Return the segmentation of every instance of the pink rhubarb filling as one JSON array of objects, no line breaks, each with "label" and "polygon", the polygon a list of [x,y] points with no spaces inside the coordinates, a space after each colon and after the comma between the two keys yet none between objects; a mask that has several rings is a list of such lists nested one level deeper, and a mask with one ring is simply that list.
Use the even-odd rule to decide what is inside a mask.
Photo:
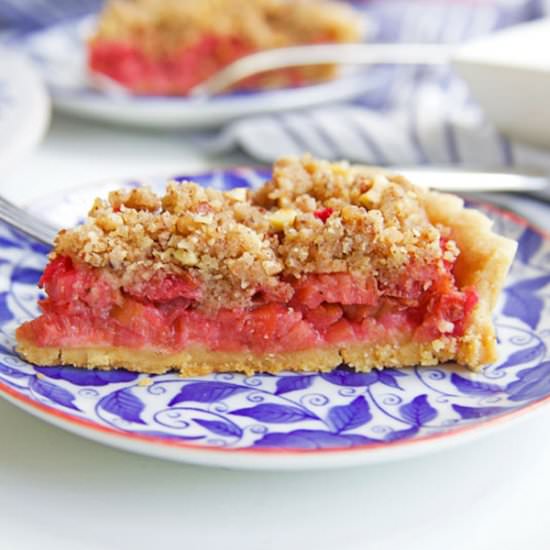
[{"label": "pink rhubarb filling", "polygon": [[[367,278],[361,279],[346,273],[316,274],[286,282],[292,286],[292,299],[278,298],[276,293],[258,293],[258,303],[251,307],[231,310],[222,308],[214,313],[204,312],[199,306],[202,291],[199,284],[190,277],[158,274],[147,282],[121,289],[115,288],[103,272],[74,262],[68,257],[60,256],[49,263],[40,282],[48,296],[39,304],[43,315],[21,326],[18,336],[42,347],[93,347],[108,346],[152,349],[174,352],[196,345],[215,351],[248,351],[263,353],[304,350],[313,347],[360,343],[427,342],[445,335],[457,337],[463,335],[468,318],[478,299],[474,289],[457,289],[451,265],[442,273],[434,269],[424,273],[426,284],[410,279],[386,284]],[[415,273],[413,265],[408,273]]]},{"label": "pink rhubarb filling", "polygon": [[[146,55],[140,48],[128,43],[118,41],[96,40],[90,43],[88,50],[88,64],[91,71],[105,75],[138,94],[153,94],[184,95],[193,87],[239,58],[254,52],[255,48],[238,36],[227,36],[205,35],[194,44],[161,58],[156,58]],[[303,73],[298,67],[277,71],[286,84],[296,86],[304,84]],[[252,88],[261,87],[262,75],[240,82],[239,88]]]}]

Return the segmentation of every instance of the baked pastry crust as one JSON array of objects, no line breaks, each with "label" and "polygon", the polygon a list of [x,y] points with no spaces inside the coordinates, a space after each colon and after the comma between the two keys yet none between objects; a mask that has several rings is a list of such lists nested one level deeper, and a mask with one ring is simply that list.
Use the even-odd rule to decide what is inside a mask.
[{"label": "baked pastry crust", "polygon": [[[461,253],[457,255],[450,246],[445,253],[455,261],[454,274],[458,288],[474,287],[479,299],[469,316],[465,332],[461,336],[443,335],[428,342],[409,341],[399,342],[389,339],[385,342],[324,345],[302,351],[267,353],[213,351],[194,345],[179,352],[106,346],[73,347],[39,346],[18,332],[18,352],[30,362],[43,365],[68,364],[88,368],[124,368],[141,372],[158,373],[175,370],[186,376],[228,371],[277,373],[285,370],[304,371],[328,371],[344,361],[361,372],[388,366],[432,365],[454,360],[475,370],[497,358],[496,343],[492,315],[517,247],[516,242],[494,233],[490,219],[480,212],[466,208],[458,196],[415,189],[415,200],[420,201],[404,213],[414,217],[417,208],[426,214],[428,223],[446,230],[446,238],[456,243]],[[92,212],[95,224],[104,225],[104,235],[112,235],[113,228],[106,230],[113,211],[123,213],[125,209],[142,212],[142,222],[160,207],[159,199],[151,193],[144,191],[111,195],[111,210],[103,203],[96,203]],[[81,259],[104,270],[110,263],[110,248],[95,236],[90,242],[81,240],[81,235],[90,235],[90,227],[60,233],[55,253],[82,253]],[[277,177],[256,193],[254,200],[260,210],[270,206],[276,214],[281,206],[290,206],[302,196],[292,187],[277,186]],[[374,168],[321,164],[324,169],[345,176],[371,178]],[[319,166],[309,156],[301,160],[285,159],[279,167],[290,167],[290,172],[282,170],[283,183],[297,166]],[[259,247],[259,264],[270,261],[292,266],[282,254],[264,257],[271,248]],[[181,196],[170,192],[162,200],[177,213],[179,206],[184,210],[191,205],[187,201],[180,205]],[[400,176],[390,175],[382,183],[390,182],[400,189],[411,190],[410,184]],[[380,250],[381,258],[396,249],[396,243],[390,243],[389,248]],[[369,200],[375,200],[377,186],[371,182]],[[132,259],[129,265],[119,265],[121,272],[127,272]],[[259,223],[252,218],[248,221],[254,227]],[[131,243],[134,236],[125,232],[126,237]],[[332,188],[331,197],[341,192]],[[303,223],[307,226],[309,218],[305,215]],[[302,271],[309,264],[304,260]],[[220,198],[216,192],[212,201]],[[320,205],[315,200],[312,209]],[[230,300],[231,293],[222,299]]]},{"label": "baked pastry crust", "polygon": [[451,229],[453,238],[462,252],[458,257],[455,268],[455,277],[459,287],[473,286],[478,294],[479,300],[471,315],[469,323],[464,335],[459,340],[456,353],[456,360],[461,364],[467,365],[475,370],[483,365],[493,362],[497,359],[496,341],[492,315],[517,248],[517,242],[497,234],[492,229],[492,222],[487,216],[476,210],[465,208],[463,200],[454,195],[432,192],[425,196],[424,203],[428,216],[433,223],[441,223]]},{"label": "baked pastry crust", "polygon": [[210,351],[196,346],[179,353],[163,353],[156,351],[106,347],[68,348],[42,348],[24,340],[19,341],[18,352],[31,363],[42,365],[70,365],[92,369],[110,370],[116,368],[151,374],[159,374],[174,370],[179,372],[182,376],[198,376],[218,372],[242,372],[249,375],[259,372],[275,374],[286,371],[309,372],[327,372],[344,362],[361,372],[367,372],[375,368],[415,366],[432,366],[454,359],[458,344],[451,338],[444,338],[436,343],[376,344],[326,347],[303,351],[257,354],[250,352],[226,352]]}]

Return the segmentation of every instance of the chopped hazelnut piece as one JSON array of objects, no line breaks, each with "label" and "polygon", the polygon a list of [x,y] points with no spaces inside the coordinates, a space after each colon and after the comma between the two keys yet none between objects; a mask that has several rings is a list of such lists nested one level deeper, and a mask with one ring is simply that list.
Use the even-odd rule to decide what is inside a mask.
[{"label": "chopped hazelnut piece", "polygon": [[96,222],[99,227],[105,231],[108,232],[115,230],[118,226],[122,224],[122,220],[119,215],[114,213],[109,215],[103,215],[97,218]]},{"label": "chopped hazelnut piece", "polygon": [[187,266],[192,266],[196,265],[199,261],[198,256],[194,252],[181,249],[177,249],[172,252],[172,256],[182,265]]},{"label": "chopped hazelnut piece", "polygon": [[235,188],[225,192],[225,196],[235,201],[239,201],[242,202],[246,201],[247,197],[247,188],[242,187],[240,188]]},{"label": "chopped hazelnut piece", "polygon": [[374,183],[370,189],[359,197],[360,204],[367,208],[373,208],[377,207],[380,203],[382,199],[383,194],[387,188],[391,186],[390,182],[384,175],[380,174],[375,176]]},{"label": "chopped hazelnut piece", "polygon": [[283,266],[278,262],[270,260],[268,260],[263,262],[263,267],[265,271],[268,275],[274,275],[281,272],[283,270]]},{"label": "chopped hazelnut piece", "polygon": [[286,208],[282,208],[274,212],[269,215],[269,220],[272,227],[275,231],[280,231],[291,226],[294,222],[297,216],[297,212],[295,210]]},{"label": "chopped hazelnut piece", "polygon": [[147,187],[143,187],[130,190],[131,191],[114,191],[109,194],[109,201],[115,210],[119,210],[121,206],[137,210],[144,210],[153,212],[159,209],[161,205],[160,199],[154,194],[152,190]]}]

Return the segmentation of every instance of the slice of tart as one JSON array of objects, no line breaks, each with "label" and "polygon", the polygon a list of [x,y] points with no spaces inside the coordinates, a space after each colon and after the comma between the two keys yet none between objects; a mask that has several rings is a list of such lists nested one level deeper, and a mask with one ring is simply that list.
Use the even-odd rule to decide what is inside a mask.
[{"label": "slice of tart", "polygon": [[333,164],[308,157],[280,159],[274,166],[272,179],[255,191],[240,188],[225,192],[201,187],[191,182],[170,182],[162,198],[145,188],[110,193],[108,201],[96,199],[85,225],[60,232],[40,283],[48,296],[40,302],[41,316],[22,325],[17,332],[18,350],[25,359],[40,365],[68,364],[90,368],[120,368],[153,373],[176,369],[186,376],[224,371],[264,372],[329,370],[344,362],[362,371],[388,366],[431,365],[454,360],[475,370],[496,359],[495,336],[491,315],[515,251],[517,243],[491,232],[491,221],[481,213],[464,207],[460,198],[415,187],[401,176],[384,174],[342,163]]},{"label": "slice of tart", "polygon": [[[91,72],[106,76],[138,94],[184,95],[193,87],[238,58],[261,50],[304,44],[358,42],[362,31],[359,17],[351,7],[332,0],[208,0],[194,1],[172,0],[110,0],[99,19],[96,31],[88,43],[88,64]],[[274,71],[243,81],[239,87],[255,88],[293,86],[328,79],[334,75],[335,66],[310,66]]]}]

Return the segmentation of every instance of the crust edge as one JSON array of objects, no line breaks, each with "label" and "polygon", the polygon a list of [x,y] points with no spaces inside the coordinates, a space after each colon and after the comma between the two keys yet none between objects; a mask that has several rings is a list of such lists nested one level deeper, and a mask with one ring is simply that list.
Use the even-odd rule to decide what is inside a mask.
[{"label": "crust edge", "polygon": [[168,353],[143,349],[103,347],[74,348],[40,347],[26,340],[19,340],[17,350],[25,359],[35,364],[50,366],[59,364],[106,370],[121,368],[136,372],[158,374],[176,370],[183,376],[199,376],[217,372],[242,372],[248,375],[260,372],[276,374],[285,371],[308,372],[319,372],[330,371],[343,362],[347,363],[358,371],[365,372],[390,366],[401,367],[418,365],[431,366],[453,360],[461,344],[458,338],[446,337],[433,342],[423,343],[418,342],[375,344],[358,344],[344,347],[336,346],[295,352],[258,354],[247,352],[214,352],[198,347],[194,347],[182,352]]},{"label": "crust edge", "polygon": [[467,250],[467,254],[461,253],[456,263],[455,274],[458,286],[462,288],[472,286],[477,290],[479,300],[471,315],[471,321],[460,343],[457,353],[457,362],[468,365],[474,370],[478,370],[482,365],[497,361],[496,339],[492,316],[517,249],[517,242],[495,233],[492,229],[493,222],[482,212],[464,207],[464,200],[454,195],[429,191],[424,196],[424,205],[431,223],[440,223],[452,229],[452,236],[461,251]]}]

